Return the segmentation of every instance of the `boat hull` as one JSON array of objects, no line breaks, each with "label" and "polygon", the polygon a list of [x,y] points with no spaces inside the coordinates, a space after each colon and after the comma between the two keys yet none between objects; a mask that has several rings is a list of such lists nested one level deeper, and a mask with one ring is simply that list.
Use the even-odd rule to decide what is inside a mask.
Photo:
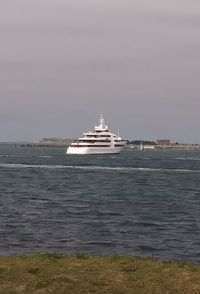
[{"label": "boat hull", "polygon": [[114,147],[109,147],[105,148],[99,147],[83,147],[69,146],[66,152],[66,154],[72,154],[77,155],[75,154],[82,155],[88,155],[109,154],[117,154],[121,152],[124,146]]}]

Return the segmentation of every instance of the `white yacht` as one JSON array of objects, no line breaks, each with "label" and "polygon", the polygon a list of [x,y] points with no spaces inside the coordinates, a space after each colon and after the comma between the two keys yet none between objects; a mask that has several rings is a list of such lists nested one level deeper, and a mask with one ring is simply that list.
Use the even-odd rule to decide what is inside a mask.
[{"label": "white yacht", "polygon": [[107,125],[106,126],[105,121],[101,115],[99,122],[99,125],[95,126],[95,130],[93,131],[89,131],[83,134],[83,137],[81,137],[75,142],[71,143],[66,152],[68,154],[116,154],[120,152],[122,150],[126,143],[126,141],[123,141],[119,135],[116,135],[110,132]]}]

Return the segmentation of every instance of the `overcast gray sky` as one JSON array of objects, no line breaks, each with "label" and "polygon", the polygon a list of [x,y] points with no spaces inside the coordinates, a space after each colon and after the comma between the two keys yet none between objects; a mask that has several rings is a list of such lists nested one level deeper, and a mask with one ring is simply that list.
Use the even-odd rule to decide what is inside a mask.
[{"label": "overcast gray sky", "polygon": [[119,128],[122,137],[129,139],[146,139],[169,138],[173,141],[196,143],[200,143],[199,123],[200,117],[200,0],[194,0],[48,0],[0,0],[0,141],[11,140],[37,140],[43,137],[51,136],[76,138],[83,132],[94,127],[100,113],[102,112],[111,130],[116,132]]}]

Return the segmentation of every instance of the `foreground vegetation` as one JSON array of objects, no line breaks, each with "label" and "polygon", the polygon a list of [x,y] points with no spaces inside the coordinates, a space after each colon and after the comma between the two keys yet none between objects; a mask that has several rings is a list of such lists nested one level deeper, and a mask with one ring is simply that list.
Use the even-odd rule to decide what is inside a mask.
[{"label": "foreground vegetation", "polygon": [[0,257],[0,294],[29,293],[40,294],[44,293],[69,294],[77,293],[78,294],[84,293],[121,294],[129,293],[134,294],[144,293],[149,294],[171,294],[178,293],[183,294],[185,293],[190,294],[200,293],[200,266],[185,264],[180,264],[173,262],[163,262],[152,259],[142,259],[130,257],[94,257],[81,254],[68,257],[55,254],[44,253],[26,257]]}]

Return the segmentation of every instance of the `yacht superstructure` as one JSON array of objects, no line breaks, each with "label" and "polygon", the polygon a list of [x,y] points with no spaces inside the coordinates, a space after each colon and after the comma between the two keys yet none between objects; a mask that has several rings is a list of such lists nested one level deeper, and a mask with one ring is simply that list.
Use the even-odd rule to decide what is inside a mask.
[{"label": "yacht superstructure", "polygon": [[99,120],[99,125],[96,125],[94,131],[89,131],[85,133],[83,133],[83,137],[81,137],[75,142],[71,143],[71,144],[68,148],[66,153],[69,154],[116,154],[120,152],[122,150],[126,143],[126,141],[123,141],[119,135],[116,135],[110,132],[107,125],[106,126],[105,121],[101,115],[100,119]]}]

